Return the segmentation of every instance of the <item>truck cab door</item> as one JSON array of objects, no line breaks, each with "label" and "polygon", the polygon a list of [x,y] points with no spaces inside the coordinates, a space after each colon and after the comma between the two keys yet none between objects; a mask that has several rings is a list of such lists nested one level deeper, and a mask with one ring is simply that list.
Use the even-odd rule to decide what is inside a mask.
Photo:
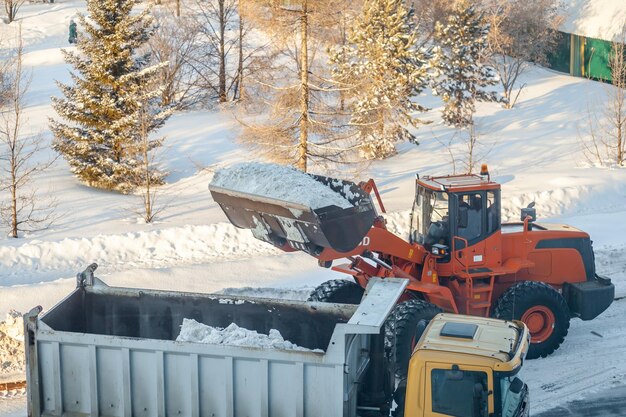
[{"label": "truck cab door", "polygon": [[[475,366],[463,366],[441,363],[428,363],[426,367],[425,402],[424,417],[489,417],[494,411],[493,388],[493,376],[492,369]],[[408,417],[418,417],[416,416],[404,416]]]}]

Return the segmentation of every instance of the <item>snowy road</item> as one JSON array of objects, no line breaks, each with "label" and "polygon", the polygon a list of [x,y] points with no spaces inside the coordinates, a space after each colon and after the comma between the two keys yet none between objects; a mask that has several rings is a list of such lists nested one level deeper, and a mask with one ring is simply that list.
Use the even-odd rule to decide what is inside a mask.
[{"label": "snowy road", "polygon": [[[549,410],[556,406],[601,393],[615,384],[624,382],[626,375],[626,344],[623,339],[626,332],[626,299],[615,300],[609,309],[593,321],[572,320],[569,332],[562,346],[552,355],[546,358],[528,361],[525,365],[522,378],[529,384],[531,399],[531,412],[538,413]],[[605,414],[595,414],[600,417]],[[626,415],[626,410],[621,416]]]},{"label": "snowy road", "polygon": [[596,394],[587,397],[581,400],[576,400],[533,416],[534,417],[622,417],[626,415],[626,385],[620,384]]}]

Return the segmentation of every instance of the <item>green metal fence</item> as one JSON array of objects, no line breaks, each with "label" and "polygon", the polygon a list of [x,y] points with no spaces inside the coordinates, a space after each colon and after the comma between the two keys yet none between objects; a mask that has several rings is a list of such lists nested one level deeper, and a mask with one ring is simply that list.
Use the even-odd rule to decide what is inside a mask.
[{"label": "green metal fence", "polygon": [[611,72],[609,66],[609,58],[612,48],[612,43],[607,41],[591,38],[585,38],[584,56],[585,70],[584,76],[596,79],[610,82],[612,81]]},{"label": "green metal fence", "polygon": [[611,72],[608,64],[612,46],[611,42],[599,39],[561,32],[558,32],[558,39],[557,46],[553,52],[548,55],[548,61],[552,69],[575,76],[590,78],[607,82],[612,82]]}]

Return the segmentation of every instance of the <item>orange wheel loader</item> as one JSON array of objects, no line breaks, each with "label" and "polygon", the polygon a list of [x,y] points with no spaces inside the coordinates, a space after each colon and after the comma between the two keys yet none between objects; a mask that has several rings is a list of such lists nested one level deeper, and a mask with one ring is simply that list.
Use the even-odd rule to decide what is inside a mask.
[{"label": "orange wheel loader", "polygon": [[[359,184],[311,174],[312,178],[344,196],[352,205],[348,208],[333,206],[311,208],[294,201],[285,201],[243,192],[213,184],[209,186],[212,196],[235,226],[252,230],[254,236],[285,251],[303,251],[318,259],[320,266],[330,267],[353,278],[328,281],[313,291],[309,300],[342,303],[359,303],[369,279],[373,277],[397,277],[410,279],[410,283],[395,310],[386,346],[388,354],[393,358],[398,376],[405,377],[410,355],[416,343],[416,326],[422,319],[429,320],[441,311],[486,317],[521,320],[528,326],[532,338],[528,358],[546,357],[557,349],[567,334],[571,317],[592,320],[609,307],[614,297],[614,286],[609,279],[596,275],[591,239],[587,233],[568,225],[537,223],[534,204],[521,209],[520,222],[501,224],[501,186],[491,180],[485,164],[479,174],[416,177],[410,232],[409,236],[398,236],[387,229],[385,219],[377,214],[370,193],[374,192],[383,213],[384,207],[373,180]],[[334,266],[333,261],[348,260]]]}]

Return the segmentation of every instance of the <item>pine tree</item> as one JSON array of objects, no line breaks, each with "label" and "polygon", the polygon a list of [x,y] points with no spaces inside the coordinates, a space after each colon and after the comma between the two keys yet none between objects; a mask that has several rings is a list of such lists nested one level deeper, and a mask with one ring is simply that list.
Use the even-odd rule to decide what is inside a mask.
[{"label": "pine tree", "polygon": [[[147,10],[138,14],[131,14],[135,0],[88,0],[88,18],[80,15],[80,23],[85,33],[79,33],[77,52],[63,51],[65,59],[76,71],[72,73],[73,85],[58,84],[65,98],[52,98],[54,108],[61,118],[70,123],[50,119],[50,127],[55,137],[53,148],[63,155],[78,178],[91,186],[127,192],[142,183],[142,142],[140,125],[142,108],[147,107],[149,116],[148,133],[160,128],[172,112],[161,107],[158,99],[160,92],[155,81],[158,77],[159,65],[149,66],[149,54],[140,55],[137,51],[149,40],[152,21]],[[163,183],[164,174],[154,170],[152,184]],[[161,140],[154,140],[152,146],[161,146]]]},{"label": "pine tree", "polygon": [[421,121],[412,114],[428,110],[412,99],[426,87],[429,67],[427,52],[416,47],[417,31],[411,11],[406,8],[403,0],[366,0],[361,14],[356,20],[348,35],[347,44],[341,48],[334,50],[331,55],[331,62],[334,66],[334,78],[342,89],[347,90],[344,96],[348,98],[348,107],[351,113],[351,125],[355,128],[361,148],[361,155],[368,159],[381,159],[395,154],[395,142],[407,140],[417,143],[416,138],[407,127],[416,127]]},{"label": "pine tree", "polygon": [[502,101],[495,91],[485,91],[484,88],[497,84],[496,72],[493,68],[480,62],[482,55],[487,47],[487,38],[489,31],[489,25],[485,23],[481,14],[466,0],[459,3],[445,25],[437,21],[435,29],[435,39],[438,44],[435,54],[438,72],[437,80],[434,85],[434,92],[441,96],[445,104],[442,117],[445,123],[460,128],[467,127],[473,125],[473,116],[476,102],[493,102]]}]

